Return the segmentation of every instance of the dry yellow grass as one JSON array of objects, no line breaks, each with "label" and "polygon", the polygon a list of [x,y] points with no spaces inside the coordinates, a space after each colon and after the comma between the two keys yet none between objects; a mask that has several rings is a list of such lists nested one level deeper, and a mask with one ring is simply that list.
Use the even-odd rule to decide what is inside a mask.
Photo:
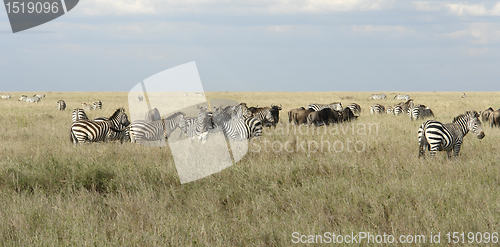
[{"label": "dry yellow grass", "polygon": [[[71,110],[84,102],[103,101],[103,110],[89,111],[90,118],[110,116],[117,107],[127,107],[127,93],[49,93],[38,105],[16,101],[22,93],[12,93],[13,99],[0,101],[0,241],[3,245],[78,245],[149,246],[154,245],[203,246],[292,245],[292,233],[317,234],[332,232],[344,235],[363,231],[375,234],[426,234],[441,232],[442,243],[446,232],[493,232],[499,230],[500,210],[500,178],[498,141],[500,130],[483,124],[487,137],[479,141],[472,133],[466,137],[459,159],[446,160],[444,153],[439,153],[435,159],[418,159],[417,129],[423,121],[411,121],[407,116],[371,115],[368,108],[376,101],[369,100],[370,92],[351,92],[291,93],[285,92],[207,93],[208,98],[232,99],[252,105],[266,106],[273,104],[282,104],[281,122],[285,124],[274,129],[265,129],[263,137],[250,145],[251,151],[260,148],[260,152],[250,152],[239,162],[224,171],[194,182],[181,185],[168,147],[148,147],[127,143],[114,143],[73,146],[69,140],[69,128],[71,124]],[[329,103],[334,101],[357,102],[363,109],[360,118],[352,123],[327,127],[298,129],[308,134],[294,134],[292,127],[288,127],[287,110],[312,103]],[[438,121],[449,122],[457,115],[469,110],[483,110],[490,106],[500,109],[500,92],[469,93],[466,100],[459,99],[462,93],[419,92],[410,94],[414,101],[432,107]],[[349,142],[365,146],[361,151],[340,149],[327,152],[318,148],[295,149],[291,152],[273,150],[286,143],[296,147],[302,142],[319,143],[323,141],[345,145]],[[385,92],[389,99],[375,102],[388,106],[399,102],[391,99],[396,92]],[[56,111],[57,99],[65,100],[68,106],[65,112]],[[372,131],[361,131],[362,126],[372,126]]]}]

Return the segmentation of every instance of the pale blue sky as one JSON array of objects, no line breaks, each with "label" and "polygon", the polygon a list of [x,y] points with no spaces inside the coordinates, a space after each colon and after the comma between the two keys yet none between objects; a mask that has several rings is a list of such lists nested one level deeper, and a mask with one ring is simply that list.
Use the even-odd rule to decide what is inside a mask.
[{"label": "pale blue sky", "polygon": [[23,32],[12,34],[5,9],[0,7],[0,91],[128,91],[140,81],[166,69],[195,60],[205,91],[500,91],[500,1],[388,1],[340,0],[326,1],[318,0],[286,1],[280,0],[240,1],[236,4],[217,0],[82,0],[74,9],[56,20]]}]

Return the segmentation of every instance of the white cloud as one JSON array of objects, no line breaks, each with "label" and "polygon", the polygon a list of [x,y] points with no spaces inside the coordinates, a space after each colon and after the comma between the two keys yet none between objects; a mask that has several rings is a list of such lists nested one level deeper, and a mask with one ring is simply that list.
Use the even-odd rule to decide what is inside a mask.
[{"label": "white cloud", "polygon": [[468,25],[467,29],[456,31],[449,33],[445,34],[446,36],[457,39],[462,38],[468,38],[472,39],[471,43],[474,44],[480,44],[480,45],[484,44],[499,43],[500,41],[500,24],[496,24],[488,23],[480,22],[482,23],[473,23]]},{"label": "white cloud", "polygon": [[308,14],[337,12],[344,11],[372,11],[390,8],[395,0],[301,0],[297,1],[281,0],[245,0],[234,2],[226,0],[86,0],[79,3],[79,13],[86,15],[122,15],[145,14],[187,13],[197,13],[202,12],[207,13],[250,14],[254,13],[279,14],[310,13]]},{"label": "white cloud", "polygon": [[497,2],[493,7],[489,8],[482,3],[477,4],[459,3],[448,1],[450,2],[442,2],[420,1],[415,1],[411,3],[413,8],[419,11],[423,11],[427,12],[434,11],[448,10],[452,14],[459,16],[500,16],[500,2]]},{"label": "white cloud", "polygon": [[414,30],[406,28],[406,27],[399,25],[394,26],[382,25],[355,25],[351,26],[353,32],[362,33],[379,33],[386,32],[403,34],[414,33]]}]

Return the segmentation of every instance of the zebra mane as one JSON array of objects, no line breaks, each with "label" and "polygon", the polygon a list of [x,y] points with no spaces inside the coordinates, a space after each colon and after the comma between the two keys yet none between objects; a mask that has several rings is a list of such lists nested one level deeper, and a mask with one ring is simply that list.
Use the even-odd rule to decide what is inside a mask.
[{"label": "zebra mane", "polygon": [[469,118],[469,119],[472,118],[478,118],[479,116],[479,114],[475,111],[466,111],[465,114],[461,114],[454,118],[452,123],[454,123],[462,119]]},{"label": "zebra mane", "polygon": [[109,119],[113,119],[119,116],[119,114],[123,113],[125,112],[124,108],[120,108],[118,109],[117,109]]},{"label": "zebra mane", "polygon": [[181,112],[177,112],[172,115],[164,119],[166,120],[170,120],[175,118],[180,115],[186,116],[185,115],[185,113]]}]

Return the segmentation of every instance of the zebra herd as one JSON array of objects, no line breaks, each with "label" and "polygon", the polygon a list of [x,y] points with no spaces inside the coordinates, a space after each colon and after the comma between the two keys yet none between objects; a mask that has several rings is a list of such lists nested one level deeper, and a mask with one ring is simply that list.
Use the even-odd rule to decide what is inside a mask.
[{"label": "zebra herd", "polygon": [[306,124],[310,126],[314,124],[316,127],[324,125],[329,125],[330,123],[334,123],[350,121],[357,118],[361,112],[361,108],[358,104],[354,103],[349,104],[344,108],[341,102],[335,102],[328,104],[311,104],[307,106],[307,109],[303,107],[293,109],[288,112],[289,122],[296,125]]},{"label": "zebra herd", "polygon": [[370,109],[372,114],[380,114],[384,113],[391,114],[398,116],[398,115],[406,113],[411,120],[423,119],[427,117],[434,117],[434,112],[428,107],[424,105],[420,104],[414,104],[412,99],[409,99],[405,102],[401,102],[393,106],[388,106],[386,107],[380,104],[373,104]]},{"label": "zebra herd", "polygon": [[45,94],[36,94],[31,97],[24,95],[23,95],[17,100],[20,101],[24,101],[28,103],[37,103],[43,98],[45,98]]},{"label": "zebra herd", "polygon": [[[241,103],[237,105],[222,107],[214,107],[212,111],[208,111],[208,107],[198,107],[198,114],[194,117],[187,117],[185,113],[181,112],[177,112],[165,118],[161,118],[158,109],[153,109],[146,113],[145,120],[137,120],[130,123],[126,114],[123,108],[118,109],[110,118],[97,118],[93,120],[89,120],[84,109],[77,108],[73,110],[72,117],[73,124],[71,126],[71,141],[76,145],[80,143],[103,142],[114,141],[118,140],[122,142],[127,141],[134,143],[144,143],[150,141],[160,141],[168,139],[178,127],[184,135],[191,140],[198,140],[205,143],[210,134],[221,131],[228,140],[246,140],[253,137],[258,137],[262,136],[262,130],[263,126],[274,126],[278,123],[280,107],[273,105],[270,107],[252,108],[254,112],[250,111],[245,103]],[[268,125],[262,125],[263,122]]]}]

